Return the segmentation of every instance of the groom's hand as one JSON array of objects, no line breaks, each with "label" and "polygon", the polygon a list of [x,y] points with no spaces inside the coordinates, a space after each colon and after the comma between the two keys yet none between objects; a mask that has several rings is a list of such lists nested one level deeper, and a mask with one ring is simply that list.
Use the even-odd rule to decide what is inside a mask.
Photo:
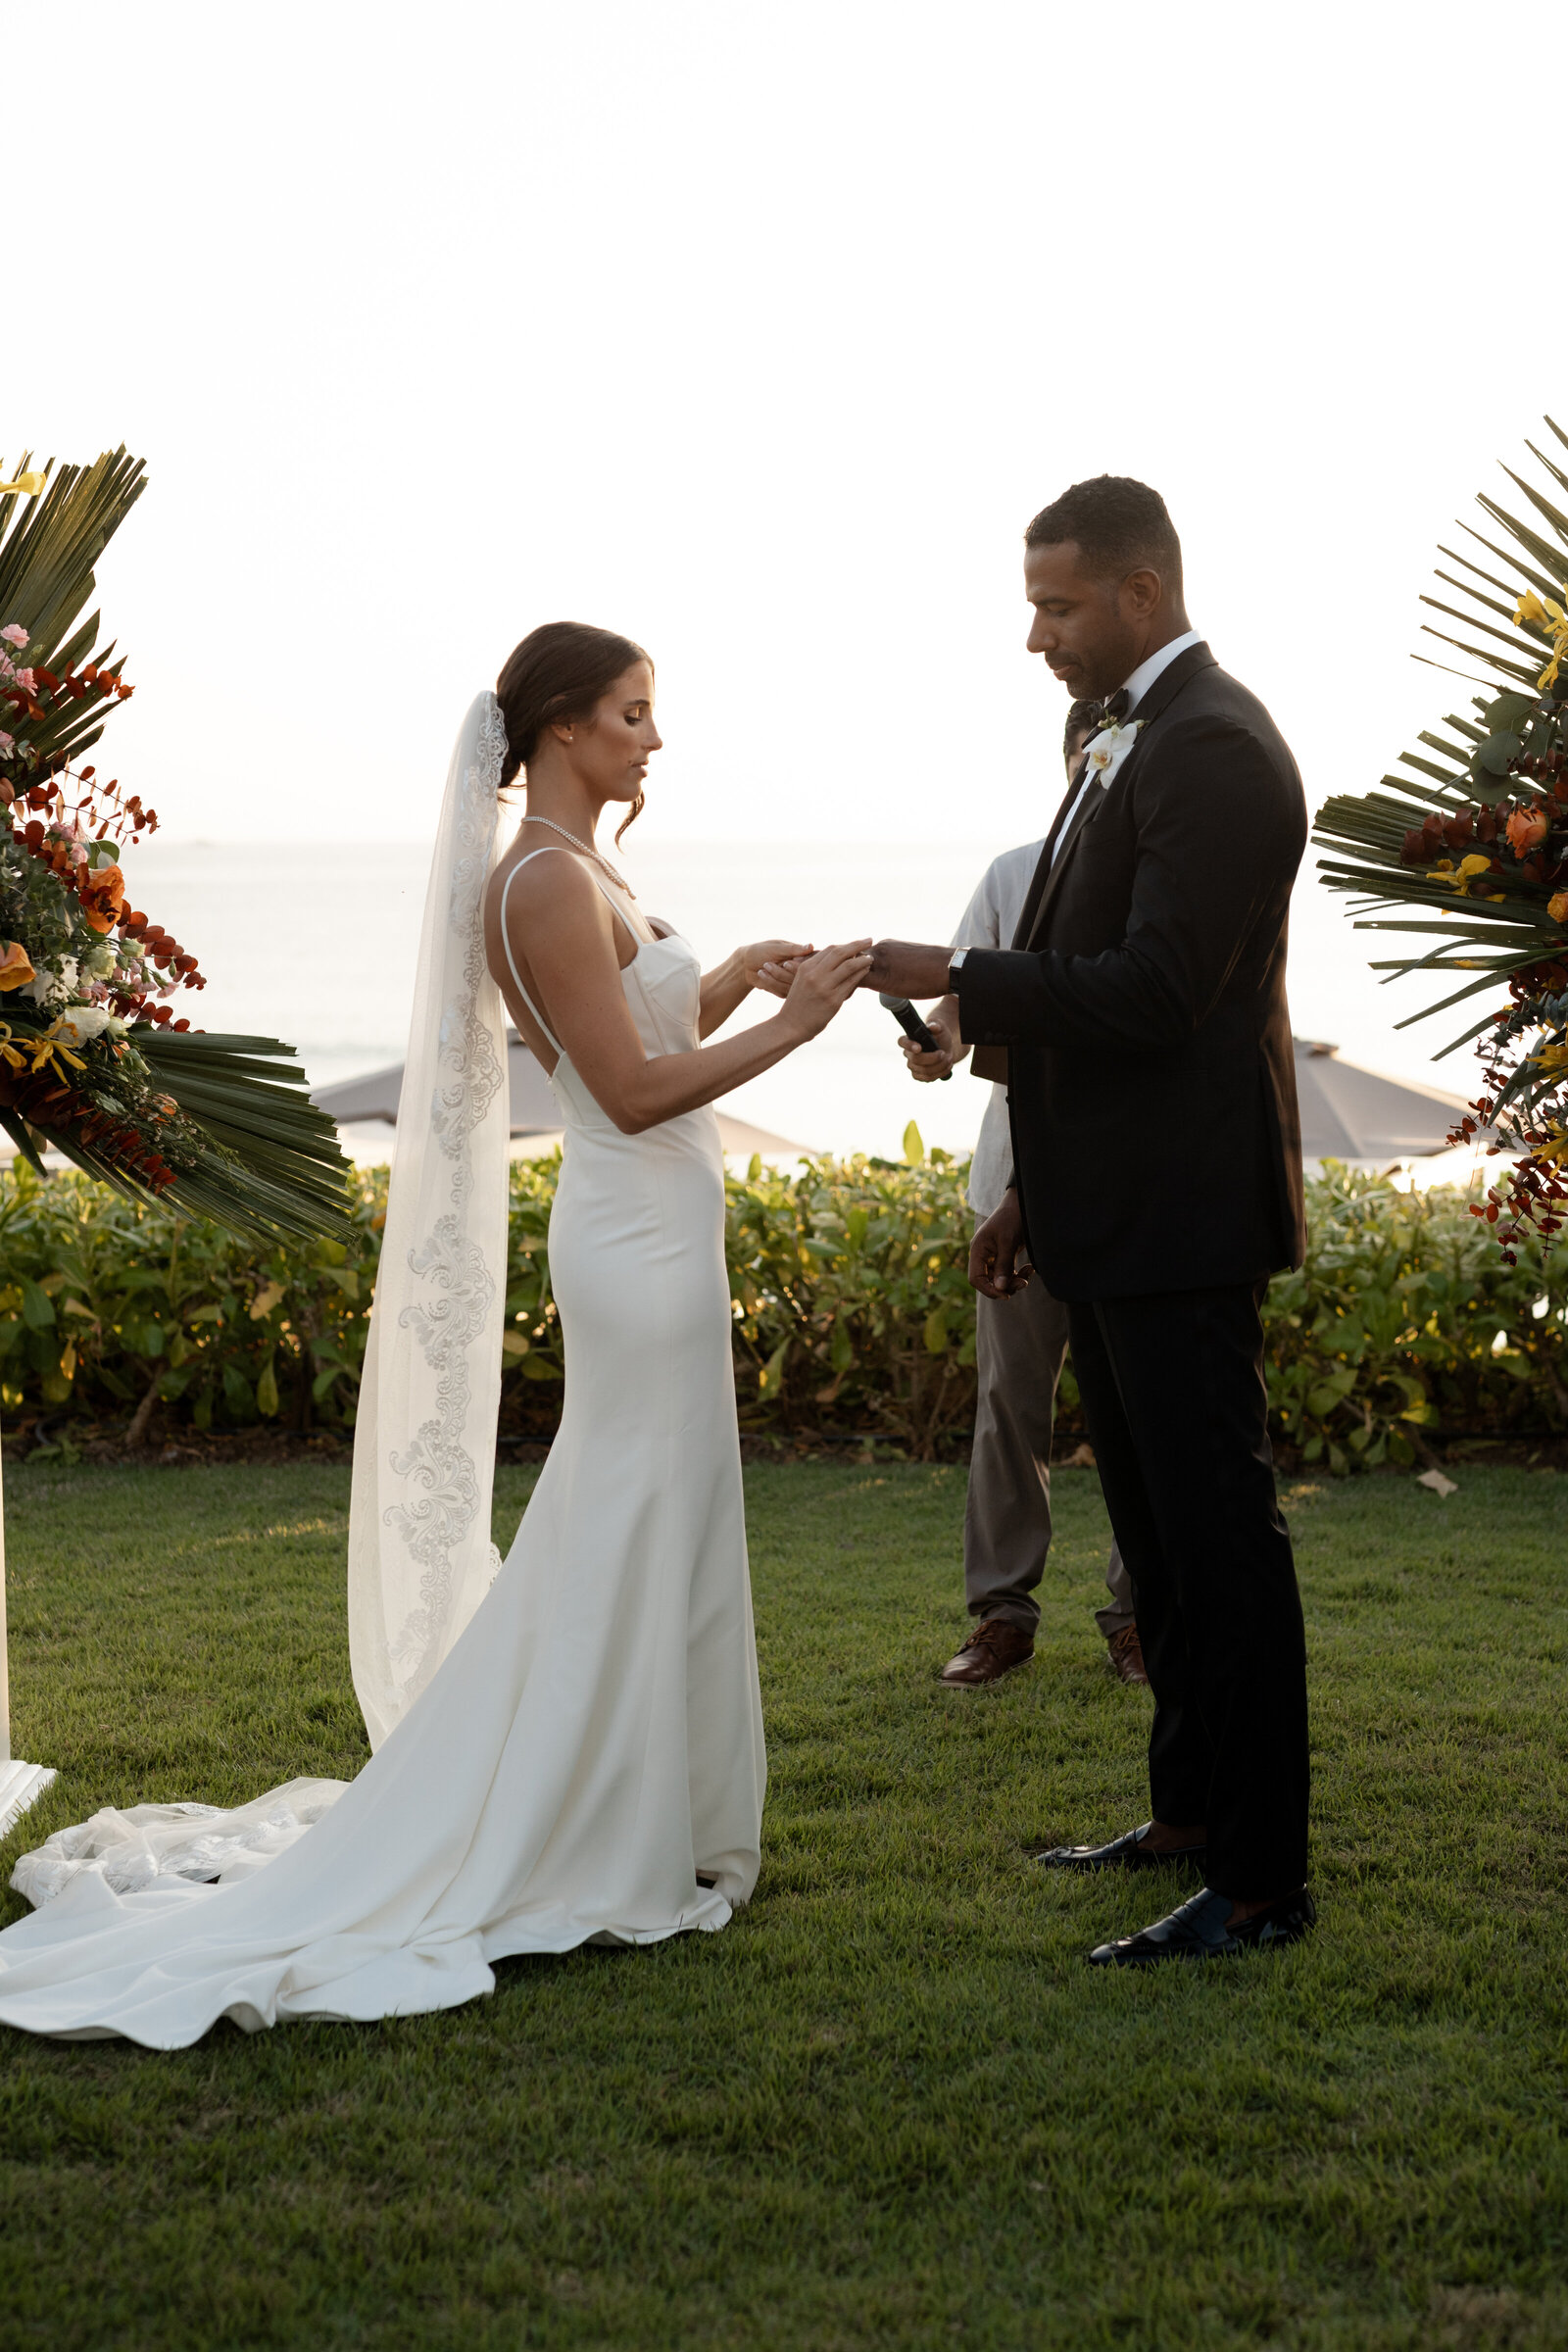
[{"label": "groom's hand", "polygon": [[952,950],[945,947],[920,945],[885,939],[874,944],[870,970],[861,985],[911,999],[931,999],[946,995]]},{"label": "groom's hand", "polygon": [[1005,1298],[1024,1289],[1030,1279],[1030,1268],[1016,1264],[1023,1245],[1022,1215],[1016,1189],[1008,1189],[999,1209],[976,1230],[969,1256],[968,1277],[972,1288],[987,1298]]}]

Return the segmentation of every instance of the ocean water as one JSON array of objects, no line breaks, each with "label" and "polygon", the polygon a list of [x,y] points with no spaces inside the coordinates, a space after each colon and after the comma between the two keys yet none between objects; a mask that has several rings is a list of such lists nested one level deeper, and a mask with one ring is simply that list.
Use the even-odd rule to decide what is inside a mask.
[{"label": "ocean water", "polygon": [[[199,956],[209,986],[174,1005],[201,1027],[273,1036],[297,1048],[314,1086],[349,1078],[404,1056],[428,866],[424,845],[177,845],[155,838],[126,853],[130,898]],[[644,906],[689,937],[707,966],[753,938],[798,935],[819,945],[865,933],[947,939],[992,852],[926,845],[818,852],[800,846],[652,844],[637,858],[629,845],[620,864]],[[906,1076],[894,1021],[868,995],[855,999],[823,1036],[725,1099],[725,1108],[808,1150],[898,1152],[909,1117],[917,1117],[927,1143],[968,1150],[984,1103],[984,1088],[961,1071],[945,1085],[918,1087]],[[759,997],[743,1007],[730,1027],[736,1032],[774,1010],[773,1000]]]},{"label": "ocean water", "polygon": [[[179,844],[159,835],[126,852],[130,898],[199,956],[210,985],[175,1005],[203,1027],[275,1036],[298,1049],[313,1084],[325,1085],[403,1058],[428,866],[422,843]],[[647,910],[670,920],[711,964],[742,941],[796,935],[820,944],[866,934],[942,941],[951,936],[997,843],[638,843],[632,834],[618,859]],[[945,1084],[916,1087],[905,1070],[896,1025],[869,995],[858,995],[821,1037],[726,1099],[725,1108],[807,1149],[896,1154],[911,1115],[928,1143],[965,1152],[973,1143],[986,1091],[963,1070]],[[1474,1091],[1468,1054],[1433,1066],[1430,1056],[1450,1035],[1451,1015],[1401,1032],[1394,1025],[1422,1000],[1379,991],[1366,965],[1378,943],[1354,932],[1309,874],[1297,890],[1290,985],[1296,1032],[1336,1042],[1346,1058],[1462,1094]],[[736,1015],[736,1030],[773,1009],[760,997]]]}]

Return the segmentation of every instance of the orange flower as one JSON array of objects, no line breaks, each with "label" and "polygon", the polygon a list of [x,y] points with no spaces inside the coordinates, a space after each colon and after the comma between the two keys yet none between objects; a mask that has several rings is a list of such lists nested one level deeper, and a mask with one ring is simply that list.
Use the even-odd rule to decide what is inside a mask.
[{"label": "orange flower", "polygon": [[10,992],[28,983],[36,976],[24,948],[18,943],[0,941],[0,992]]},{"label": "orange flower", "polygon": [[1523,858],[1544,842],[1550,830],[1550,820],[1545,810],[1538,806],[1528,808],[1516,808],[1506,820],[1505,830],[1507,839],[1517,858]]},{"label": "orange flower", "polygon": [[1568,918],[1568,892],[1558,892],[1548,902],[1546,911],[1553,921],[1562,922]]},{"label": "orange flower", "polygon": [[125,889],[122,871],[118,864],[109,864],[89,874],[84,872],[78,887],[88,925],[101,934],[107,934],[118,920],[124,904]]}]

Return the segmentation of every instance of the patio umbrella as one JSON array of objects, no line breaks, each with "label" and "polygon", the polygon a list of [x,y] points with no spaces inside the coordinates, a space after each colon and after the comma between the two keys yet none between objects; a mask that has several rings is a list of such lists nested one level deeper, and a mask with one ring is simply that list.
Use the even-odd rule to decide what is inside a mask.
[{"label": "patio umbrella", "polygon": [[1303,1158],[1387,1162],[1434,1155],[1446,1150],[1449,1131],[1469,1107],[1461,1098],[1425,1086],[1388,1077],[1341,1059],[1336,1045],[1298,1039],[1294,1041]]}]

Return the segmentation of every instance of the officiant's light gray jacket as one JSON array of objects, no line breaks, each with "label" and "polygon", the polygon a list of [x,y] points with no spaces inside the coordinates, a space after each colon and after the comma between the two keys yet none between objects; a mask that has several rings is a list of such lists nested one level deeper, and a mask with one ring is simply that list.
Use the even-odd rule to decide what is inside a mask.
[{"label": "officiant's light gray jacket", "polygon": [[1302,1258],[1305,1235],[1294,1055],[1285,988],[1288,902],[1308,831],[1300,774],[1266,709],[1199,644],[1177,657],[1129,715],[1145,722],[1107,788],[1067,796],[1041,858],[1011,950],[970,951],[957,974],[962,1035],[980,1045],[1006,1046],[1015,1165],[1031,1255],[1054,1296],[1071,1301],[1252,1282]]}]

